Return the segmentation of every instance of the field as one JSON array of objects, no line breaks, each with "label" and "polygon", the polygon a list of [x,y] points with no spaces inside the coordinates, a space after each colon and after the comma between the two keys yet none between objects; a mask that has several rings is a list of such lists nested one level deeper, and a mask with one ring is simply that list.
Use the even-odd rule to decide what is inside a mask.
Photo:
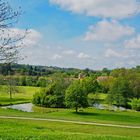
[{"label": "field", "polygon": [[18,87],[19,91],[19,93],[14,94],[14,92],[12,96],[14,97],[11,99],[10,100],[9,95],[6,90],[6,86],[0,86],[0,104],[1,106],[6,105],[16,104],[23,103],[31,102],[32,98],[34,93],[40,89],[37,87]]},{"label": "field", "polygon": [[4,119],[0,119],[0,139],[3,140],[95,140],[139,140],[140,136],[139,129],[118,128],[112,127],[99,126],[83,125],[67,123],[60,123],[44,121],[21,120]]},{"label": "field", "polygon": [[[132,128],[121,128],[109,126],[100,126],[84,124],[78,124],[63,122],[52,122],[45,120],[44,121],[40,120],[36,120],[14,119],[0,118],[0,140],[139,140],[140,138],[140,132],[139,134],[140,129]],[[136,126],[140,126],[140,112],[128,111],[117,111],[99,110],[94,108],[80,109],[79,114],[75,113],[75,110],[69,109],[57,109],[38,107],[33,107],[34,112],[29,113],[15,110],[11,109],[4,109],[0,108],[0,116],[14,116],[30,118],[43,118],[65,120],[70,120],[78,122],[92,122],[108,124]],[[1,85],[0,96],[0,104],[3,105],[23,103],[27,102],[31,102],[33,94],[40,88],[30,87],[20,87],[23,92],[19,93],[13,95],[13,99],[9,100],[9,96]],[[101,98],[105,98],[102,93]]]}]

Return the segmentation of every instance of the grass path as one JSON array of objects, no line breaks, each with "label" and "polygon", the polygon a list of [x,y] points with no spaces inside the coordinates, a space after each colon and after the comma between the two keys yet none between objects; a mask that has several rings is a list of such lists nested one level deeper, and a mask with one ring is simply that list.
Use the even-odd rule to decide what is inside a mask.
[{"label": "grass path", "polygon": [[28,120],[43,121],[57,122],[68,123],[78,124],[85,125],[92,125],[101,126],[114,127],[123,128],[127,128],[134,129],[132,128],[136,129],[140,129],[140,126],[136,126],[122,125],[107,124],[100,123],[90,122],[73,121],[64,120],[54,119],[50,119],[36,118],[21,117],[16,117],[4,116],[0,116],[0,119],[13,119],[24,120]]}]

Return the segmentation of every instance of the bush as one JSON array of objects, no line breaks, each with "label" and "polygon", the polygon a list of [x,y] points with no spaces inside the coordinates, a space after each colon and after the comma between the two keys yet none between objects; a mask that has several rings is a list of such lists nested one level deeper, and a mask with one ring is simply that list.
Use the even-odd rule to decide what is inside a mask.
[{"label": "bush", "polygon": [[131,106],[133,110],[140,111],[140,99],[135,98],[131,100]]},{"label": "bush", "polygon": [[40,92],[35,93],[35,94],[33,98],[33,103],[36,105],[44,106],[46,107],[57,108],[61,108],[65,107],[65,101],[64,103],[65,96],[65,92],[69,85],[70,85],[70,81],[66,79],[62,76],[60,75],[56,75],[58,76],[54,77],[53,76],[52,83],[51,83],[46,87],[48,88],[42,88],[40,91]]}]

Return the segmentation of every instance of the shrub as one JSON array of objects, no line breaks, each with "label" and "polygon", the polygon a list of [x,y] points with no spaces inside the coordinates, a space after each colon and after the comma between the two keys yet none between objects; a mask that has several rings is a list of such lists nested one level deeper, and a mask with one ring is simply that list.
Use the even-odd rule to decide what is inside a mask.
[{"label": "shrub", "polygon": [[131,105],[132,109],[137,110],[135,111],[140,111],[140,99],[135,98],[131,100]]}]

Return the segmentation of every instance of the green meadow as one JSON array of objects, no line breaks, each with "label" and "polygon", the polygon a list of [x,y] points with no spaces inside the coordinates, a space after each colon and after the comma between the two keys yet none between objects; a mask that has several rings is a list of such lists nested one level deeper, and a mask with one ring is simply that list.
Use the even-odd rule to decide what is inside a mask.
[{"label": "green meadow", "polygon": [[43,121],[21,120],[3,119],[0,119],[0,139],[3,140],[95,140],[139,140],[140,136],[139,129],[118,128],[112,127],[97,126],[87,125],[83,125],[67,123],[62,123]]},{"label": "green meadow", "polygon": [[[86,125],[70,123],[56,122],[43,121],[35,120],[30,120],[8,119],[0,119],[0,140],[95,140],[140,140],[140,129],[128,128],[121,128],[105,126]],[[93,108],[79,109],[79,113],[75,113],[74,109],[47,108],[42,107],[34,106],[33,108],[34,112],[24,112],[12,109],[4,109],[0,108],[0,116],[15,116],[19,117],[38,118],[58,119],[62,120],[66,120],[86,122],[92,122],[108,124],[115,124],[135,126],[140,126],[140,112],[130,111],[119,111],[100,110]],[[0,85],[0,103],[2,106],[6,105],[24,103],[31,102],[34,93],[40,89],[36,87],[19,87],[21,92],[14,94],[12,99],[9,99],[9,95],[5,91],[5,87]],[[101,94],[99,98],[104,99],[106,95]]]},{"label": "green meadow", "polygon": [[11,99],[9,98],[9,94],[7,92],[6,86],[0,86],[0,104],[1,106],[8,105],[16,104],[25,103],[31,102],[33,97],[33,94],[41,88],[37,87],[23,87],[21,86],[17,87],[19,91],[19,93],[14,93],[12,94],[13,98]]}]

